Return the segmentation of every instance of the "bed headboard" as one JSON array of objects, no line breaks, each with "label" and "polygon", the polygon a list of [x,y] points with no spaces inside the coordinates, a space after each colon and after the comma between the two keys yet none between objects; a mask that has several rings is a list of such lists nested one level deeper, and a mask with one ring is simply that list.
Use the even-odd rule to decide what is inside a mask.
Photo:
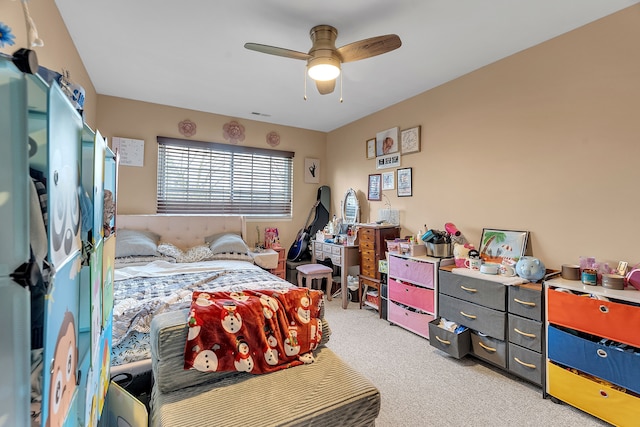
[{"label": "bed headboard", "polygon": [[244,216],[187,215],[165,214],[137,215],[124,215],[118,214],[116,220],[117,228],[123,229],[146,230],[154,232],[161,236],[160,242],[169,242],[186,249],[204,243],[204,237],[223,232],[239,233],[246,242],[246,220]]}]

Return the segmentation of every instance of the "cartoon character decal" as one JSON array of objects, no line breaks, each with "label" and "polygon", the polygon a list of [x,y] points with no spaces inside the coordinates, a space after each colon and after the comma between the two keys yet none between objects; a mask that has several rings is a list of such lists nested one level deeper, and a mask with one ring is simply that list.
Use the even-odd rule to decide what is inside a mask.
[{"label": "cartoon character decal", "polygon": [[59,331],[54,352],[54,358],[52,362],[50,387],[49,394],[50,399],[46,424],[47,427],[55,427],[63,425],[66,415],[70,407],[76,386],[77,358],[77,348],[74,317],[72,313],[67,311],[64,315],[61,327]]}]

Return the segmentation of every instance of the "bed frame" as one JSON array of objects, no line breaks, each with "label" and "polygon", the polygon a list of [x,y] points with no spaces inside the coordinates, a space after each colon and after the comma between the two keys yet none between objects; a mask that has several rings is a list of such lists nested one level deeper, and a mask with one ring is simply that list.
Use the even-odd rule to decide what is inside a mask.
[{"label": "bed frame", "polygon": [[223,232],[241,233],[242,238],[246,241],[246,220],[245,216],[229,215],[192,215],[162,214],[136,215],[122,215],[118,214],[116,220],[117,228],[151,231],[160,235],[163,242],[170,242],[182,248],[188,248],[204,243],[204,237]]}]

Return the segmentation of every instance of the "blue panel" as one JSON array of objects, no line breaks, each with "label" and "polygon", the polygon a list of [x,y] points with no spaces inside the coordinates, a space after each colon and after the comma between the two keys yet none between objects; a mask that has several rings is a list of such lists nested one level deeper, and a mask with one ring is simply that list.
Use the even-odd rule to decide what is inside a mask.
[{"label": "blue panel", "polygon": [[0,216],[2,223],[0,230],[0,276],[7,276],[29,259],[28,176],[27,172],[28,160],[27,114],[26,97],[27,84],[23,73],[19,72],[8,59],[0,58],[0,115]]},{"label": "blue panel", "polygon": [[8,426],[25,426],[30,425],[29,414],[30,390],[30,361],[29,357],[30,345],[30,316],[29,307],[30,301],[29,292],[6,277],[0,277],[0,324],[4,325],[0,329],[0,364],[2,371],[2,385],[0,389],[0,424]]},{"label": "blue panel", "polygon": [[52,361],[50,370],[45,368],[43,382],[43,396],[42,400],[43,408],[49,408],[42,413],[43,426],[49,417],[52,425],[59,425],[66,415],[75,399],[76,389],[78,359],[78,322],[79,290],[81,259],[81,252],[77,252],[51,277],[50,290],[46,297],[45,314],[45,324],[44,361]]},{"label": "blue panel", "polygon": [[604,345],[597,341],[593,341],[563,331],[550,325],[548,329],[548,357],[552,360],[587,373],[640,394],[640,350],[627,347],[628,351],[621,351],[617,345]]},{"label": "blue panel", "polygon": [[48,177],[49,223],[49,259],[54,266],[58,268],[77,251],[81,250],[80,229],[80,203],[78,195],[78,190],[80,182],[80,162],[82,127],[82,120],[67,98],[55,83],[50,89],[49,98],[49,164]]}]

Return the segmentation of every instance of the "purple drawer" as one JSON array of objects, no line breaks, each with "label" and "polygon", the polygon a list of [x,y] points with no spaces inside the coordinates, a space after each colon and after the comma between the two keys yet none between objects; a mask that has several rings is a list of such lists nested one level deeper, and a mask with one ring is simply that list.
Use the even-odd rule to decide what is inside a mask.
[{"label": "purple drawer", "polygon": [[398,279],[418,284],[425,287],[433,289],[434,287],[434,264],[395,256],[389,256],[389,276]]}]

